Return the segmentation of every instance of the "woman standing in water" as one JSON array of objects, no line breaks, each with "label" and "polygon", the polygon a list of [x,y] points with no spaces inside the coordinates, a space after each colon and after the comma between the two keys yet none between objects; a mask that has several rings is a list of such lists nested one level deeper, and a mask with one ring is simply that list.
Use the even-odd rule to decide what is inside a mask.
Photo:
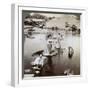
[{"label": "woman standing in water", "polygon": [[52,50],[52,41],[53,43],[52,39],[52,35],[50,33],[47,37],[47,43],[46,41],[47,45],[47,50],[48,54],[51,54]]},{"label": "woman standing in water", "polygon": [[60,55],[60,51],[61,45],[60,41],[61,43],[60,39],[61,41],[60,37],[60,33],[56,32],[53,36],[54,41],[53,39],[54,44],[54,48],[55,47],[58,54],[59,55]]}]

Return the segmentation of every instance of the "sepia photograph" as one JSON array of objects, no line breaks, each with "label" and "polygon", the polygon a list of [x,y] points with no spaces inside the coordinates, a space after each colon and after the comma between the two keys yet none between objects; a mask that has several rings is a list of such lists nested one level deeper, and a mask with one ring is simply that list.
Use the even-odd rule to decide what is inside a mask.
[{"label": "sepia photograph", "polygon": [[38,11],[22,10],[22,45],[23,53],[22,51],[23,56],[22,65],[22,78],[26,79],[30,79],[32,77],[42,77],[61,76],[76,76],[81,74],[80,71],[80,36],[81,32],[80,23],[81,19],[80,18],[81,14],[80,13],[62,12],[54,12]]}]

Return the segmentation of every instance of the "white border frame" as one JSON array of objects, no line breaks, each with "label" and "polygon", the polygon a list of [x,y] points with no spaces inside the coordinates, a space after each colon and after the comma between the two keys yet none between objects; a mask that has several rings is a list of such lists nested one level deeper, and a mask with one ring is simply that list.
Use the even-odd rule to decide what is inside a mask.
[{"label": "white border frame", "polygon": [[[79,76],[69,77],[71,76],[67,77],[69,76],[61,76],[47,77],[43,77],[44,82],[38,83],[39,80],[43,81],[42,80],[39,76],[39,78],[31,78],[31,80],[22,80],[22,10],[28,10],[43,11],[58,12],[66,12],[81,13],[81,25],[80,25],[82,30],[81,35],[81,39],[80,41],[84,41],[82,39],[83,39],[82,35],[84,34],[86,27],[86,9],[84,8],[68,7],[57,7],[59,8],[55,7],[57,8],[49,7],[41,7],[31,6],[23,4],[12,4],[12,8],[11,9],[12,13],[11,17],[12,15],[11,19],[12,19],[11,23],[12,27],[11,25],[12,33],[11,38],[13,39],[11,40],[12,46],[12,50],[11,54],[12,52],[11,58],[12,56],[11,61],[12,59],[11,63],[12,61],[11,66],[11,85],[14,86],[24,86],[39,85],[46,85],[48,80],[48,82],[50,82],[54,81],[53,80],[57,82],[56,80],[58,80],[59,83],[63,83],[76,82],[83,82],[87,81],[87,64],[85,59],[83,59],[83,49],[82,49],[83,47],[82,42],[81,42],[80,46],[81,44],[81,50],[80,54],[82,55],[80,55],[81,61],[80,59],[81,63],[81,75]],[[34,79],[36,80],[33,80]]]}]

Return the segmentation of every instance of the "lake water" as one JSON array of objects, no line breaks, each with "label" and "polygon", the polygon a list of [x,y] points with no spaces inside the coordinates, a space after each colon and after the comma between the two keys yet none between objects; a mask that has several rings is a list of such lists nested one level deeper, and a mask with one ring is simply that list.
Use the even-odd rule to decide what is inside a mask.
[{"label": "lake water", "polygon": [[[53,75],[63,75],[64,71],[67,69],[69,69],[73,71],[74,73],[74,75],[80,75],[80,34],[73,35],[72,32],[64,32],[64,38],[61,42],[61,48],[63,51],[64,52],[60,53],[60,57],[58,59],[58,54],[57,56],[53,56],[52,61],[53,68],[51,69],[53,72],[52,76]],[[30,67],[30,63],[33,59],[32,58],[32,54],[36,52],[36,51],[43,50],[46,48],[46,35],[44,34],[34,34],[33,37],[34,37],[33,39],[29,38],[25,38],[24,47],[24,69],[29,69]],[[68,47],[70,46],[74,49],[74,53],[72,58],[70,60],[68,57]]]}]

